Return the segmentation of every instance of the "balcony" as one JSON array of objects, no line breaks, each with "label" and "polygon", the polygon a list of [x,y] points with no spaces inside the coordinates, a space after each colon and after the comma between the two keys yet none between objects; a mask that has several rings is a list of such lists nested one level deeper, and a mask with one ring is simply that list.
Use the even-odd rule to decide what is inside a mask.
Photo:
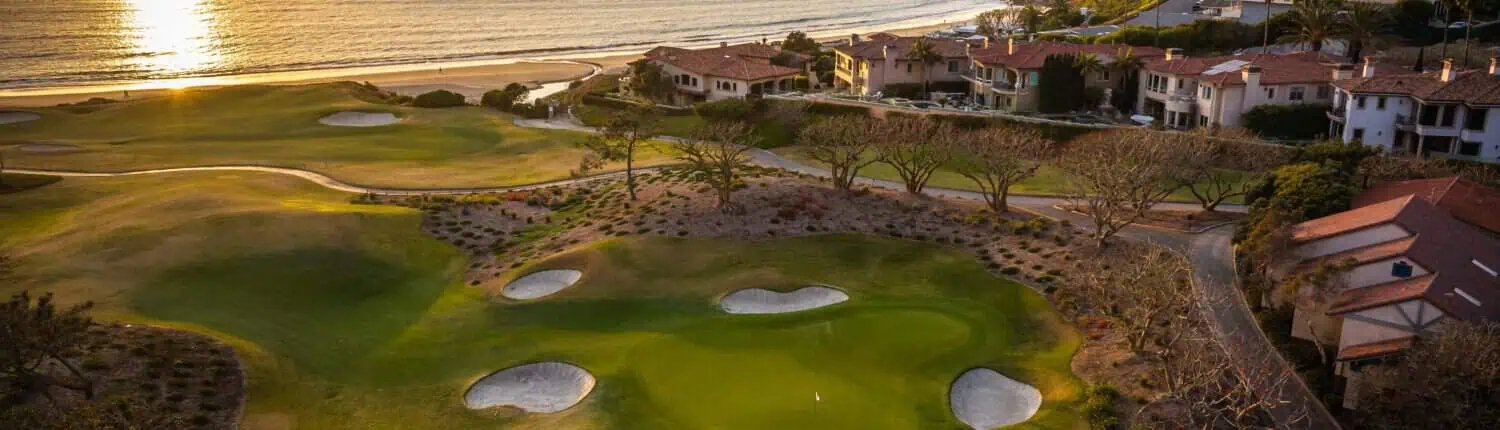
[{"label": "balcony", "polygon": [[996,93],[1011,95],[1016,94],[1017,88],[1014,83],[1003,81],[997,81],[992,84],[991,90]]},{"label": "balcony", "polygon": [[[1325,114],[1329,120],[1334,122],[1341,123],[1345,123],[1345,117],[1347,113],[1343,108],[1335,107],[1325,111]],[[1399,116],[1398,121],[1399,123]]]},{"label": "balcony", "polygon": [[1413,131],[1415,124],[1412,118],[1409,115],[1399,114],[1396,117],[1395,124],[1397,129],[1407,131]]},{"label": "balcony", "polygon": [[963,79],[972,83],[983,85],[991,85],[992,80],[969,75],[966,74],[961,76]]},{"label": "balcony", "polygon": [[1420,124],[1415,125],[1415,132],[1420,135],[1426,136],[1447,137],[1457,137],[1459,134],[1459,128],[1454,125],[1449,125],[1445,126],[1441,125],[1425,125],[1418,123]]}]

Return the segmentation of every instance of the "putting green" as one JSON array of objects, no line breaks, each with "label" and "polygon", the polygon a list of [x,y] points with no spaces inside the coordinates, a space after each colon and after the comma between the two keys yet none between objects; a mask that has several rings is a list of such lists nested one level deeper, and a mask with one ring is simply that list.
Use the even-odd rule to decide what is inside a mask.
[{"label": "putting green", "polygon": [[[966,369],[985,366],[1038,388],[1045,397],[1040,413],[1017,428],[1079,429],[1082,385],[1068,367],[1080,339],[1035,292],[989,274],[969,255],[928,244],[844,235],[762,241],[638,238],[599,242],[529,266],[516,273],[573,267],[586,273],[580,283],[544,299],[520,303],[495,299],[459,281],[465,258],[419,231],[420,212],[399,208],[347,204],[348,197],[295,179],[255,173],[199,174],[70,180],[0,199],[0,244],[19,256],[20,287],[0,287],[1,294],[25,287],[56,292],[64,301],[97,300],[101,317],[171,325],[202,331],[229,340],[246,360],[250,385],[244,428],[353,428],[692,429],[963,428],[947,407],[948,385]],[[554,360],[578,364],[599,378],[594,392],[576,407],[550,415],[464,408],[462,397],[468,385],[493,371],[525,363]],[[850,301],[827,308],[782,315],[728,315],[718,309],[717,298],[743,288],[791,289],[814,283],[836,285],[850,294]]]},{"label": "putting green", "polygon": [[[587,152],[575,145],[586,137],[582,133],[515,127],[512,116],[482,107],[427,109],[372,103],[370,91],[352,83],[293,86],[250,85],[203,90],[186,90],[158,97],[105,105],[37,109],[41,120],[0,125],[0,147],[15,143],[40,142],[77,146],[78,151],[47,153],[12,150],[7,155],[10,167],[109,170],[131,170],[202,165],[253,164],[309,169],[352,183],[376,187],[423,188],[503,186],[568,178]],[[381,127],[332,127],[319,122],[327,116],[346,111],[395,114],[401,122]],[[656,144],[638,154],[637,167],[672,162],[663,144]],[[624,168],[622,164],[606,166],[606,170]]]}]

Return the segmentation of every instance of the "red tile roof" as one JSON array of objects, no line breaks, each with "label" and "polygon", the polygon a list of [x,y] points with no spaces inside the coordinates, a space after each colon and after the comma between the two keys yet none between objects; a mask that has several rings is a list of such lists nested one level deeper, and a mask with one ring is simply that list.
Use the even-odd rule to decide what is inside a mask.
[{"label": "red tile roof", "polygon": [[1352,289],[1340,292],[1333,301],[1327,313],[1331,315],[1338,315],[1407,301],[1422,298],[1437,277],[1436,273],[1425,276],[1405,279],[1389,283],[1366,287]]},{"label": "red tile roof", "polygon": [[1448,102],[1487,106],[1500,104],[1500,77],[1494,76],[1482,71],[1459,71],[1456,77],[1448,82],[1441,82],[1439,71],[1420,74],[1410,72],[1387,75],[1377,74],[1373,77],[1365,77],[1339,81],[1335,83],[1337,87],[1355,93],[1394,94],[1411,96],[1428,102]]},{"label": "red tile roof", "polygon": [[1194,76],[1201,82],[1206,82],[1221,86],[1240,86],[1245,84],[1241,70],[1246,66],[1253,64],[1261,68],[1260,84],[1265,85],[1277,85],[1303,83],[1314,84],[1333,82],[1333,71],[1341,60],[1315,52],[1300,52],[1280,55],[1265,54],[1220,56],[1197,58],[1191,57],[1175,58],[1168,62],[1164,56],[1152,59],[1146,63],[1146,70],[1158,73],[1186,76]]},{"label": "red tile roof", "polygon": [[1445,210],[1458,219],[1495,233],[1500,233],[1500,192],[1459,177],[1392,182],[1377,185],[1366,190],[1353,200],[1353,207],[1359,208],[1407,195],[1413,195]]},{"label": "red tile roof", "polygon": [[797,69],[778,66],[770,64],[770,59],[781,52],[776,48],[761,44],[751,43],[697,50],[669,47],[657,47],[644,54],[647,58],[705,76],[713,76],[748,81],[795,75],[803,71]]},{"label": "red tile roof", "polygon": [[1310,269],[1315,267],[1319,261],[1325,261],[1333,263],[1339,263],[1353,259],[1358,265],[1397,257],[1406,254],[1416,241],[1416,236],[1406,238],[1382,243],[1374,245],[1333,254],[1305,262],[1298,269]]},{"label": "red tile roof", "polygon": [[1101,60],[1107,63],[1113,62],[1116,55],[1123,49],[1131,49],[1131,55],[1144,58],[1160,57],[1164,55],[1164,50],[1151,47],[1139,47],[1124,45],[1102,45],[1046,42],[1026,43],[1016,42],[1013,54],[1007,41],[992,43],[989,48],[971,50],[970,57],[983,65],[999,65],[1017,69],[1040,69],[1046,58],[1053,55],[1060,55],[1086,53],[1093,53],[1100,56]]},{"label": "red tile roof", "polygon": [[[1460,320],[1500,320],[1500,279],[1475,265],[1476,261],[1490,268],[1500,269],[1500,240],[1458,220],[1433,204],[1409,194],[1405,196],[1303,223],[1293,227],[1294,238],[1300,242],[1339,235],[1386,223],[1393,223],[1414,235],[1397,241],[1412,239],[1401,254],[1432,272],[1432,278],[1423,284],[1403,284],[1410,288],[1421,286],[1422,297],[1448,315]],[[1481,303],[1476,306],[1457,292],[1457,288]],[[1387,296],[1366,297],[1371,301]],[[1351,302],[1345,306],[1358,306]]]},{"label": "red tile roof", "polygon": [[1345,361],[1378,357],[1398,353],[1407,350],[1413,345],[1415,337],[1406,337],[1376,342],[1347,347],[1340,349],[1337,359],[1339,361]]},{"label": "red tile roof", "polygon": [[1375,226],[1394,221],[1399,213],[1407,206],[1408,199],[1394,199],[1391,200],[1304,222],[1293,227],[1293,240],[1299,242],[1307,242]]},{"label": "red tile roof", "polygon": [[[921,37],[875,37],[874,40],[869,40],[852,45],[835,48],[836,52],[855,58],[872,59],[870,60],[884,59],[888,56],[898,59],[904,59],[907,52],[916,41],[922,39]],[[961,41],[928,38],[925,40],[946,58],[963,58],[968,56],[966,45]]]}]

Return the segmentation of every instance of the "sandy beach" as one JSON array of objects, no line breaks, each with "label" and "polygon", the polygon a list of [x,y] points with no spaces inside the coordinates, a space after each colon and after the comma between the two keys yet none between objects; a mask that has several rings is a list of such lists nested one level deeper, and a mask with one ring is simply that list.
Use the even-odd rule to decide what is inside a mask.
[{"label": "sandy beach", "polygon": [[[581,55],[544,60],[507,60],[500,64],[423,64],[365,68],[285,72],[257,75],[249,75],[203,80],[201,84],[190,80],[182,82],[182,88],[207,88],[251,84],[293,85],[344,81],[367,82],[401,94],[414,95],[443,88],[475,99],[486,91],[513,83],[534,84],[569,81],[586,77],[592,72],[591,64],[600,66],[608,73],[623,71],[627,64],[640,58],[641,54],[607,54],[591,56]],[[6,92],[0,90],[0,107],[18,108],[51,106],[82,101],[95,97],[123,99],[128,90],[129,99],[158,96],[181,88],[130,89],[130,85],[107,87],[59,88]],[[913,36],[951,27],[965,21],[880,31],[903,36]],[[818,35],[817,40],[823,41],[841,39],[848,36]]]}]

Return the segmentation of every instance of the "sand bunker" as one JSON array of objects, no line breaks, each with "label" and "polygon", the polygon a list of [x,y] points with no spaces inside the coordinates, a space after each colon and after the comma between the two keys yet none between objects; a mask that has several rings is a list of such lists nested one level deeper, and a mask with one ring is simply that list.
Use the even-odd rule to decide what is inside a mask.
[{"label": "sand bunker", "polygon": [[64,144],[40,143],[27,143],[16,146],[16,149],[21,152],[34,153],[59,153],[74,152],[84,150],[80,146]]},{"label": "sand bunker", "polygon": [[464,398],[467,408],[480,409],[502,406],[512,406],[528,412],[543,413],[552,413],[565,410],[583,400],[594,388],[596,381],[593,375],[584,369],[570,364],[558,362],[544,362],[519,366],[497,372],[483,378],[470,387]]},{"label": "sand bunker", "polygon": [[1004,376],[993,370],[985,368],[976,368],[966,372],[953,382],[950,391],[950,401],[952,409],[957,418],[974,429],[989,429],[1024,422],[1037,412],[1042,402],[1041,393],[1035,388]]},{"label": "sand bunker", "polygon": [[40,114],[29,112],[7,111],[0,111],[0,124],[10,124],[37,120],[41,118]]},{"label": "sand bunker", "polygon": [[847,301],[850,297],[844,292],[833,288],[818,286],[810,286],[786,293],[757,288],[747,289],[736,291],[724,297],[720,303],[722,310],[732,314],[772,314],[804,311],[828,306]]},{"label": "sand bunker", "polygon": [[322,118],[318,121],[325,125],[343,127],[374,127],[390,125],[399,122],[399,118],[395,114],[389,113],[345,111],[336,113]]},{"label": "sand bunker", "polygon": [[518,300],[526,300],[540,298],[553,294],[578,282],[582,276],[582,272],[575,270],[548,270],[530,274],[513,281],[502,289],[501,295],[506,298]]}]

